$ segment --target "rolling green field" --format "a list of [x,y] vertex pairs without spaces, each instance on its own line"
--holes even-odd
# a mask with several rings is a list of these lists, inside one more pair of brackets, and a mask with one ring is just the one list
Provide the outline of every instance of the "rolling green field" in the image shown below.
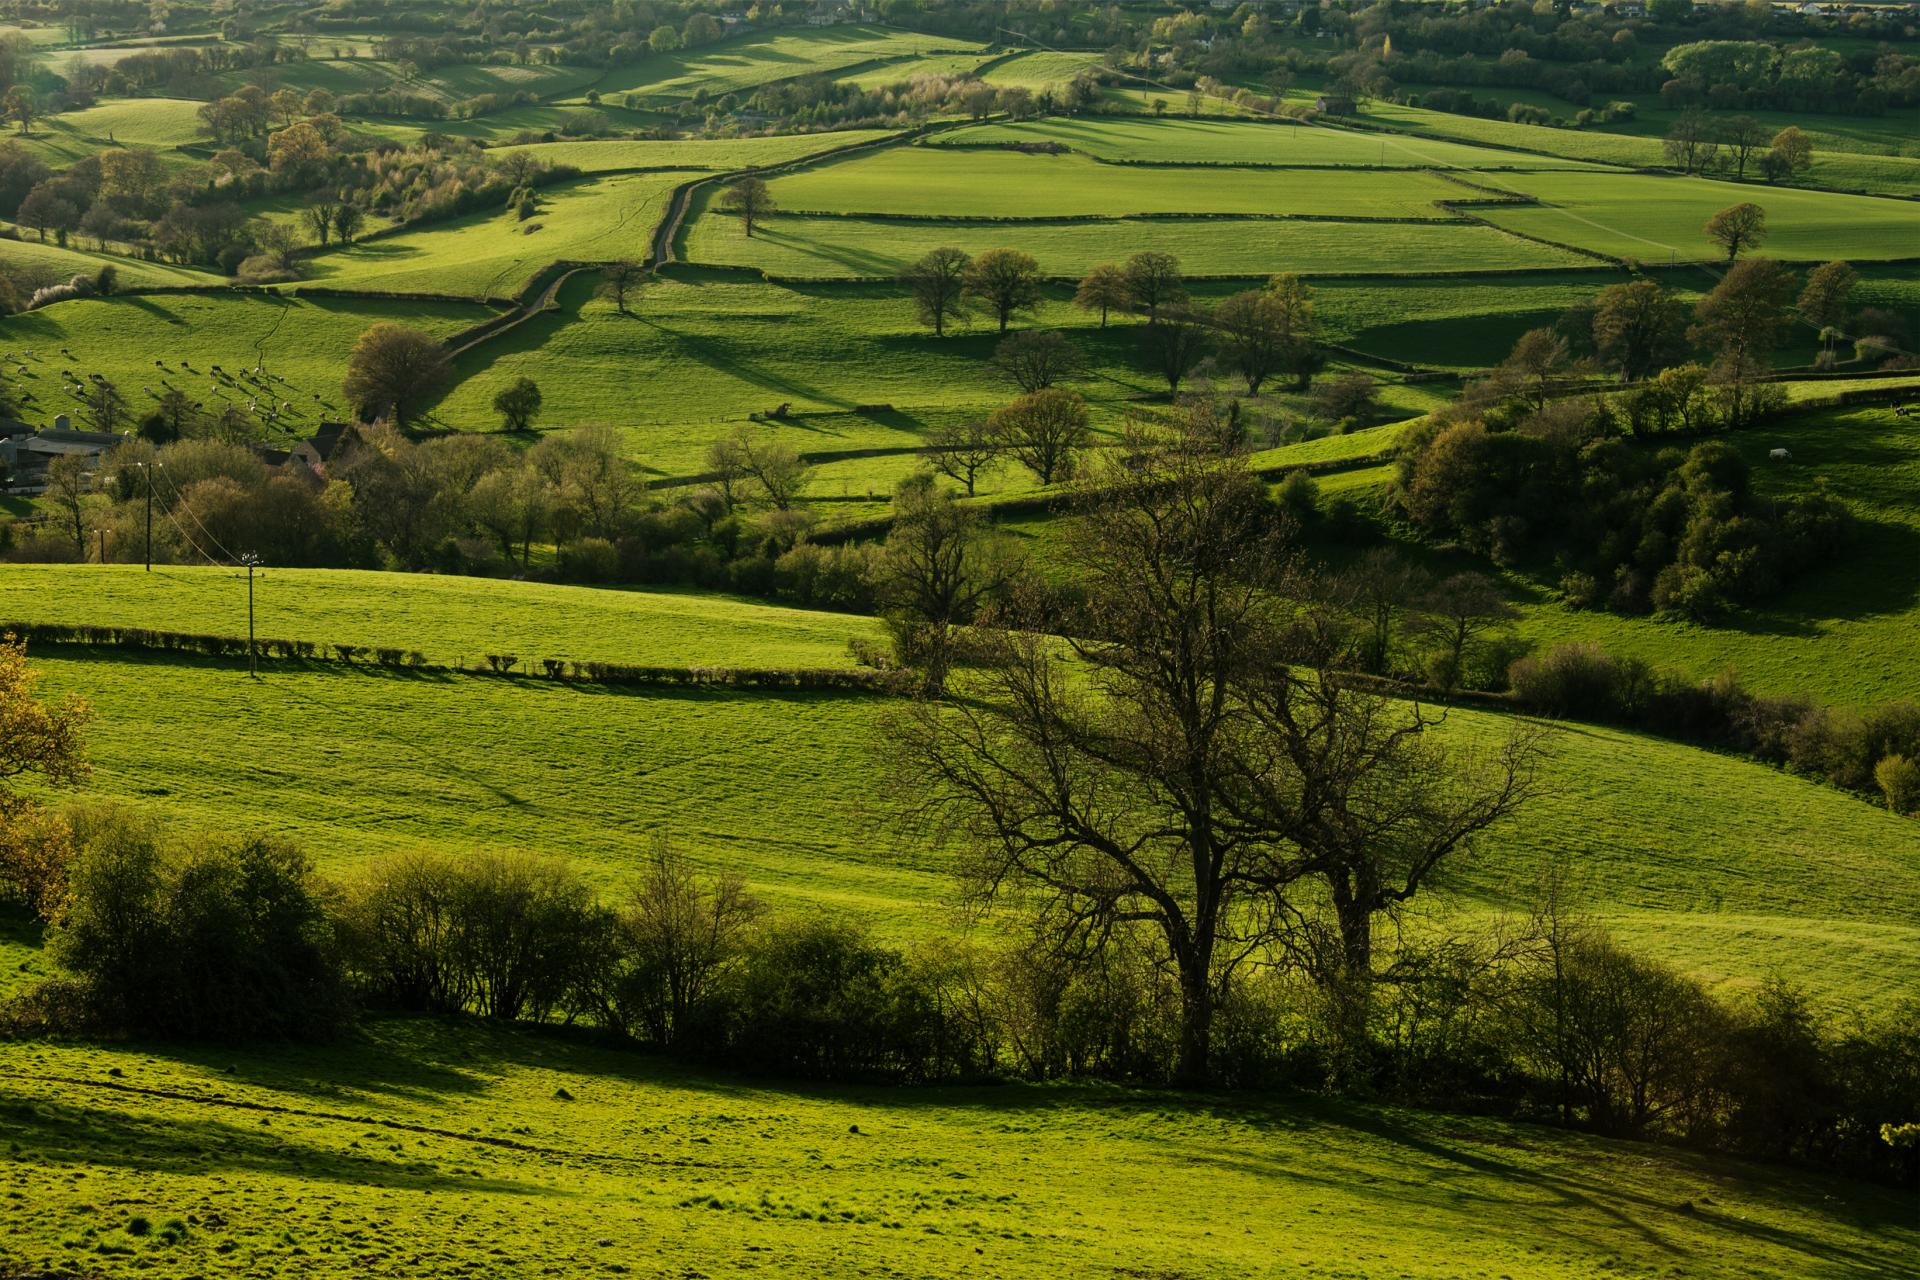
[[797,76],[828,73],[858,67],[876,60],[908,59],[931,53],[971,52],[981,47],[971,42],[873,26],[847,25],[824,28],[753,35],[682,53],[647,56],[634,66],[617,68],[593,86],[605,98],[634,93],[650,104],[748,91],[768,83]]
[[834,77],[837,82],[854,85],[869,90],[907,82],[923,77],[958,78],[972,73],[989,60],[989,55],[971,50],[887,59],[868,66],[858,66]]
[[1805,1280],[1897,1274],[1920,1244],[1908,1201],[1891,1190],[1496,1121],[1284,1097],[1258,1101],[1089,1086],[897,1089],[791,1088],[686,1072],[640,1057],[482,1025],[384,1020],[341,1048],[146,1052],[137,1046],[21,1045],[0,1089],[12,1152],[0,1175],[12,1207],[0,1255],[50,1267],[74,1261],[172,1280],[233,1270],[345,1280],[400,1265],[413,1277],[530,1273],[963,1275],[1017,1280],[1085,1273],[1092,1258],[1118,1274],[1191,1278],[1392,1276],[1437,1280],[1473,1275],[1579,1280],[1598,1275],[1681,1274],[1701,1280]]
[[1417,144],[1417,155],[1399,139],[1295,121],[1272,122],[1095,117],[984,124],[946,132],[930,140],[934,145],[969,146],[1056,142],[1097,159],[1132,162],[1237,165],[1459,167],[1474,169],[1591,168],[1585,161],[1530,156],[1463,145],[1429,142]]
[[889,131],[870,129],[735,139],[681,139],[661,141],[618,139],[545,143],[500,148],[503,153],[524,152],[551,164],[572,166],[587,174],[634,169],[706,169],[723,171],[788,162],[819,152],[887,137]]
[[[426,845],[465,850],[529,847],[575,859],[600,884],[621,884],[662,831],[703,865],[735,869],[776,902],[825,904],[872,918],[893,936],[932,936],[956,926],[945,854],[893,824],[895,799],[873,784],[892,700],[865,695],[809,695],[554,686],[542,680],[277,667],[253,683],[235,663],[133,660],[44,647],[36,657],[51,691],[78,690],[95,701],[93,793],[156,807],[190,824],[287,834],[337,870],[380,852]],[[1548,859],[1564,859],[1581,882],[1589,909],[1628,942],[1714,981],[1745,986],[1772,972],[1789,972],[1828,999],[1852,998],[1920,977],[1920,828],[1864,800],[1745,761],[1639,735],[1569,726],[1552,734],[1546,793],[1459,866],[1433,904],[1471,913],[1519,906]],[[1443,734],[1462,748],[1505,732],[1505,717],[1455,710]]]
[[[136,414],[144,414],[168,387],[177,387],[215,407],[223,400],[245,400],[251,393],[211,378],[210,365],[221,364],[230,372],[253,368],[263,357],[293,406],[287,422],[297,428],[340,416],[339,390],[347,352],[360,332],[377,321],[392,320],[446,336],[486,319],[493,312],[472,304],[330,299],[280,300],[268,297],[227,293],[170,295],[67,302],[44,310],[0,318],[0,346],[17,354],[35,352],[16,384],[34,396],[34,409],[46,413],[71,411],[74,403],[62,389],[63,371],[98,372],[117,383]],[[168,368],[155,367],[162,352]],[[179,368],[182,360],[192,365],[192,373]]]
[[[95,275],[103,266],[112,265],[118,274],[118,288],[132,288],[184,286],[218,287],[225,279],[214,272],[187,266],[145,261],[123,255],[73,247],[62,248],[51,241],[43,244],[27,230],[15,228],[22,239],[0,241],[0,251],[9,263],[30,266],[64,277],[76,274]],[[0,330],[4,330],[9,318],[0,316]]]
[[1606,265],[1575,253],[1468,223],[1377,224],[1303,220],[1212,218],[1146,220],[1119,218],[1071,222],[917,221],[839,216],[817,217],[775,215],[746,238],[738,220],[713,210],[703,192],[694,197],[699,214],[683,231],[685,255],[692,262],[752,267],[777,277],[802,279],[889,278],[934,247],[953,246],[976,252],[1007,246],[1032,254],[1048,276],[1077,277],[1099,263],[1121,261],[1144,245],[1178,256],[1184,271],[1194,276],[1263,277],[1283,270],[1305,275],[1396,273],[1402,271],[1513,271]]
[[335,59],[318,58],[229,73],[224,78],[230,89],[251,82],[270,90],[288,88],[304,93],[321,88],[337,95],[398,92],[450,103],[481,95],[531,93],[545,99],[582,90],[600,74],[596,69],[563,65],[493,65],[451,64],[409,75],[399,64],[363,57]]
[[486,211],[324,252],[308,260],[310,283],[389,292],[432,292],[495,298],[512,294],[544,266],[559,260],[594,261],[645,257],[654,228],[664,214],[672,189],[697,174],[691,170],[591,177],[541,190],[539,213],[524,223],[505,210]]
[[[760,602],[687,592],[596,589],[465,577],[353,571],[277,569],[256,587],[257,622],[260,635],[417,650],[435,665],[476,664],[485,653],[514,653],[529,665],[544,657],[641,665],[839,668],[849,666],[848,640],[880,636],[877,620],[771,606]],[[213,634],[243,634],[246,625],[245,599],[229,569],[166,565],[148,574],[137,565],[12,566],[0,575],[0,623],[87,623]]]
[[1704,235],[1703,225],[1717,210],[1750,200],[1766,210],[1769,235],[1763,250],[1767,255],[1792,260],[1821,261],[1838,258],[1861,261],[1911,257],[1920,211],[1908,203],[1807,190],[1729,184],[1706,179],[1589,173],[1502,175],[1499,184],[1538,198],[1544,207],[1483,209],[1481,215],[1498,226],[1618,256],[1640,258],[1656,265],[1670,256],[1682,261],[1724,258]]
[[1074,155],[1034,155],[1003,151],[911,146],[820,164],[771,182],[779,206],[793,212],[881,213],[993,218],[1109,216],[1144,213],[1291,214],[1437,219],[1449,217],[1435,202],[1462,197],[1463,189],[1429,175],[1364,171],[1299,174],[1262,170],[1224,172],[1115,167]]

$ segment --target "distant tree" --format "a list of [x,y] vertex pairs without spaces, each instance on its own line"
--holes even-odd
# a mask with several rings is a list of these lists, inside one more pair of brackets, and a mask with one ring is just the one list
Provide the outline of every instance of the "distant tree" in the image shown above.
[[1268,377],[1285,370],[1299,371],[1308,367],[1312,305],[1310,291],[1294,276],[1279,277],[1282,287],[1243,291],[1222,301],[1210,314],[1223,356],[1242,376],[1249,394],[1257,395]]
[[115,383],[105,378],[90,379],[82,395],[82,404],[85,417],[94,430],[101,432],[119,432],[129,413],[128,402]]
[[28,84],[16,83],[9,88],[0,103],[7,118],[16,122],[19,132],[23,135],[30,133],[33,121],[39,117],[39,104],[37,94]]
[[1723,209],[1709,219],[1704,227],[1706,236],[1726,251],[1729,264],[1733,263],[1743,250],[1756,249],[1767,238],[1766,215],[1761,206],[1748,202]]
[[603,424],[589,424],[544,438],[527,453],[528,462],[552,489],[555,528],[570,536],[598,537],[612,542],[626,535],[631,529],[635,508],[645,494],[646,478],[626,456],[619,431]]
[[628,298],[640,288],[644,281],[645,271],[641,264],[631,259],[620,259],[607,264],[601,268],[602,283],[600,293],[614,302],[618,314],[628,314]]
[[272,93],[269,98],[269,109],[284,129],[299,119],[304,109],[304,103],[300,94],[293,90],[283,88]]
[[958,629],[972,622],[981,605],[1003,589],[1011,575],[1011,561],[994,545],[976,508],[963,506],[924,475],[903,482],[895,496],[893,526],[875,570],[878,593],[901,662],[922,672],[921,694],[928,697],[942,697],[952,664]]
[[1075,455],[1087,443],[1090,431],[1086,404],[1078,394],[1051,388],[1026,395],[993,413],[988,425],[1010,456],[1033,472],[1043,486],[1070,475]]
[[1804,321],[1824,331],[1842,329],[1847,322],[1849,297],[1859,281],[1859,274],[1845,261],[1831,261],[1811,270],[1795,306]]
[[325,139],[311,124],[300,122],[271,134],[268,144],[269,168],[287,182],[298,186],[310,183],[322,174],[332,157],[332,151]]
[[927,458],[935,470],[963,484],[967,497],[975,497],[977,481],[980,475],[997,464],[1003,456],[1004,442],[985,420],[970,418],[957,423],[935,429],[928,437]]
[[1670,163],[1679,167],[1689,175],[1709,167],[1718,151],[1718,145],[1711,122],[1698,108],[1689,108],[1681,112],[1664,140],[1665,153]]
[[81,213],[75,205],[60,195],[50,183],[42,183],[31,191],[19,206],[14,216],[21,225],[38,232],[40,241],[45,244],[49,231],[54,231],[64,239],[65,234],[79,224]]
[[1793,273],[1773,259],[1759,258],[1738,262],[1695,308],[1696,323],[1689,329],[1689,338],[1701,347],[1734,359],[1764,361],[1779,343],[1788,320],[1787,308],[1795,293]]
[[931,327],[938,338],[944,336],[948,324],[963,320],[966,314],[965,282],[971,258],[963,251],[949,246],[930,251],[902,272],[901,280],[909,289],[920,321]]
[[1041,303],[1039,266],[1032,256],[1017,250],[1002,248],[987,251],[974,258],[966,267],[963,282],[964,297],[977,303],[997,320],[999,332],[1005,333],[1014,314],[1035,311]]
[[673,52],[681,47],[680,35],[672,26],[663,24],[654,28],[650,33],[647,41],[649,49],[656,54]]
[[740,431],[709,444],[705,457],[708,481],[719,500],[723,513],[730,517],[745,500],[744,488],[747,480]]
[[1377,413],[1379,388],[1375,380],[1364,373],[1353,371],[1324,381],[1316,387],[1312,400],[1314,411],[1324,421],[1337,424],[1349,421],[1361,422]]
[[345,398],[364,418],[390,414],[395,427],[401,427],[448,383],[453,373],[446,347],[428,334],[393,322],[378,322],[362,332],[350,352],[343,388]]
[[1110,311],[1127,307],[1131,304],[1132,293],[1126,273],[1118,266],[1108,263],[1095,266],[1079,283],[1075,297],[1075,305],[1085,311],[1098,311],[1100,318],[1100,327],[1105,328]]
[[1764,124],[1750,116],[1735,116],[1721,123],[1717,136],[1735,170],[1737,178],[1743,179],[1749,160],[1769,145],[1771,136]]
[[775,202],[768,184],[761,178],[749,176],[732,183],[723,191],[718,205],[722,211],[738,214],[742,219],[746,236],[753,237],[755,224],[774,211]]
[[1420,615],[1419,630],[1435,648],[1428,675],[1449,694],[1461,685],[1469,654],[1479,639],[1519,616],[1487,575],[1470,571],[1451,575],[1434,586],[1416,605]]
[[511,561],[517,554],[524,568],[530,565],[531,542],[550,527],[555,511],[556,493],[537,468],[521,466],[491,471],[477,483],[469,496],[469,509],[476,524],[495,537],[505,558]]
[[1178,395],[1181,384],[1205,357],[1209,343],[1209,333],[1201,315],[1185,311],[1167,313],[1158,323],[1150,323],[1141,333],[1142,348],[1149,365],[1167,380],[1170,393]]
[[740,470],[743,476],[758,486],[766,503],[777,511],[790,510],[796,505],[811,481],[812,469],[791,444],[770,433],[757,434],[743,426],[732,437]]
[[1592,322],[1593,341],[1600,356],[1631,382],[1652,376],[1681,355],[1687,325],[1685,305],[1652,279],[1642,279],[1605,288],[1598,296]]
[[342,244],[351,244],[365,224],[366,218],[364,210],[350,202],[343,202],[334,213],[334,223],[337,236]]
[[94,490],[93,477],[82,457],[76,454],[61,454],[53,458],[47,466],[45,497],[62,515],[73,538],[76,556],[84,561],[87,555],[87,529],[86,520],[88,501]]
[[1063,379],[1071,377],[1085,366],[1084,356],[1072,342],[1056,330],[1018,332],[1003,338],[995,349],[993,364],[1023,392],[1029,393],[1046,389]]
[[542,393],[533,379],[523,375],[495,395],[491,406],[501,415],[504,432],[524,432],[530,430],[543,401]]
[[1536,413],[1545,409],[1553,382],[1567,372],[1571,364],[1569,343],[1549,326],[1527,331],[1518,339],[1509,355],[1502,363],[1501,369],[1521,385]]
[[325,247],[328,243],[333,230],[336,216],[341,206],[339,201],[323,197],[308,203],[302,210],[302,219],[320,246]]
[[1762,161],[1763,169],[1770,181],[1784,180],[1809,168],[1812,162],[1813,150],[1810,136],[1796,126],[1787,126],[1774,135],[1768,152]]
[[31,777],[46,785],[64,787],[76,785],[88,776],[83,732],[92,712],[85,698],[69,693],[58,703],[36,697],[38,674],[27,664],[26,643],[9,633],[0,636],[0,724],[7,728],[0,736],[0,822],[26,799],[10,789],[16,780]]
[[1168,253],[1145,250],[1130,257],[1124,268],[1132,307],[1146,314],[1150,326],[1156,324],[1162,307],[1184,304],[1188,296],[1182,277],[1178,257]]

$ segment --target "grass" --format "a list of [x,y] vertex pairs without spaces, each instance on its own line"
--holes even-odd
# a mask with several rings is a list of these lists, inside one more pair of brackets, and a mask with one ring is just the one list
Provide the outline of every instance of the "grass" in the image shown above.
[[525,152],[551,164],[572,166],[587,174],[646,168],[704,169],[726,171],[786,162],[822,151],[887,137],[887,130],[869,129],[734,139],[624,140],[565,141],[500,148],[504,152]]
[[799,76],[827,74],[858,67],[878,59],[915,58],[924,53],[974,51],[982,46],[962,39],[930,36],[872,25],[847,25],[824,28],[751,35],[683,53],[647,56],[634,66],[617,68],[593,86],[605,99],[634,94],[650,103],[715,97],[749,91],[767,83]]
[[943,133],[933,143],[954,146],[1055,142],[1101,160],[1163,163],[1377,166],[1425,168],[1433,165],[1475,168],[1586,168],[1585,162],[1434,142],[1420,144],[1418,156],[1408,154],[1395,139],[1298,122],[1082,117],[988,124]]
[[990,59],[990,55],[980,52],[963,51],[901,58],[890,58],[871,66],[857,67],[834,77],[835,81],[870,90],[908,82],[921,77],[959,78],[972,73]]
[[[118,274],[118,287],[129,288],[180,286],[219,286],[225,279],[207,270],[165,263],[149,262],[121,255],[76,247],[61,248],[53,242],[41,243],[32,232],[14,228],[22,238],[18,240],[0,240],[0,252],[9,264],[32,268],[64,279],[75,274],[95,275],[103,266],[112,265]],[[0,333],[6,332],[7,320],[0,317]]]
[[308,260],[310,281],[325,285],[394,292],[438,292],[493,298],[513,294],[540,269],[558,260],[605,261],[623,257],[643,258],[673,188],[696,174],[677,172],[601,175],[542,189],[538,214],[524,223],[505,210],[485,211],[325,252]]
[[[894,935],[931,937],[957,929],[945,854],[892,825],[897,797],[875,784],[891,701],[870,697],[557,687],[542,681],[276,667],[252,683],[237,664],[148,660],[47,649],[35,655],[50,691],[79,690],[95,702],[93,793],[160,809],[191,825],[280,832],[307,845],[327,868],[342,871],[379,852],[430,845],[456,850],[532,847],[575,860],[602,885],[621,884],[662,831],[703,865],[736,869],[774,901],[863,914]],[[1554,733],[1544,795],[1461,864],[1431,902],[1471,913],[1521,906],[1547,859],[1565,859],[1582,880],[1588,908],[1629,942],[1715,981],[1745,986],[1772,972],[1789,972],[1827,999],[1853,1000],[1920,977],[1920,828],[1858,798],[1739,759],[1617,731],[1578,727]],[[1456,710],[1444,737],[1462,748],[1491,745],[1505,718]]]
[[286,87],[304,94],[320,88],[341,96],[360,93],[401,93],[451,104],[480,95],[530,93],[542,98],[556,98],[583,89],[599,75],[597,69],[560,64],[516,66],[483,64],[452,64],[425,70],[409,79],[395,63],[365,57],[340,59],[319,58],[227,73],[221,80],[231,89],[252,82],[270,91]]
[[1015,1280],[1083,1272],[1092,1256],[1119,1274],[1192,1278],[1514,1275],[1547,1280],[1680,1271],[1703,1280],[1893,1275],[1920,1244],[1907,1202],[1890,1190],[1496,1120],[1441,1116],[1294,1096],[1250,1099],[1089,1086],[893,1089],[841,1086],[804,1088],[693,1073],[638,1056],[476,1024],[383,1019],[347,1046],[216,1052],[44,1044],[20,1045],[0,1095],[14,1149],[0,1176],[13,1207],[1,1253],[52,1271],[65,1264],[135,1267],[162,1280],[234,1270],[346,1280],[399,1263],[418,1277],[465,1274],[479,1255],[490,1272],[842,1275],[970,1275]]
[[1173,253],[1191,276],[1264,277],[1281,270],[1304,274],[1547,269],[1600,263],[1573,253],[1511,236],[1491,228],[1459,223],[1381,224],[1217,218],[1139,220],[1122,218],[1066,223],[891,221],[880,218],[773,216],[747,238],[736,218],[712,211],[698,195],[699,215],[684,231],[685,254],[696,262],[752,267],[780,277],[803,279],[889,278],[933,248],[952,245],[976,252],[1008,246],[1033,254],[1047,275],[1073,277],[1146,248]]
[[1263,170],[1222,172],[1112,167],[1078,155],[1044,155],[920,146],[900,148],[821,164],[771,182],[778,205],[794,212],[881,213],[1000,218],[1119,215],[1145,213],[1294,214],[1438,219],[1450,216],[1434,202],[1462,196],[1462,188],[1427,175],[1362,171],[1317,173],[1311,176]]
[[145,413],[168,386],[176,387],[216,408],[221,401],[252,398],[252,391],[212,379],[210,366],[221,363],[229,373],[252,368],[264,357],[283,398],[294,403],[284,420],[291,430],[310,430],[322,418],[338,418],[344,410],[338,399],[347,351],[360,332],[377,321],[393,320],[445,336],[483,320],[492,313],[476,305],[332,299],[285,300],[222,292],[67,302],[39,311],[0,318],[0,346],[20,357],[33,350],[15,385],[31,395],[30,408],[44,415],[73,410],[76,402],[62,389],[64,372],[99,373],[117,383],[136,415]]
[[[879,625],[869,619],[783,608],[746,600],[676,591],[606,590],[524,582],[379,572],[276,569],[255,588],[260,635],[420,650],[432,664],[477,663],[485,653],[515,653],[530,667],[541,657],[668,666],[846,667],[850,638],[878,638]],[[246,598],[229,569],[166,565],[148,574],[139,565],[13,566],[0,579],[0,621],[130,626],[200,633],[244,635]]]
[[1767,255],[1794,260],[1823,261],[1837,258],[1862,261],[1910,256],[1915,214],[1912,206],[1900,202],[1816,191],[1730,184],[1706,179],[1589,173],[1503,175],[1499,184],[1538,197],[1546,207],[1482,210],[1483,216],[1498,226],[1614,255],[1658,263],[1665,260],[1706,261],[1725,258],[1705,236],[1703,225],[1716,211],[1741,202],[1757,203],[1768,213]]

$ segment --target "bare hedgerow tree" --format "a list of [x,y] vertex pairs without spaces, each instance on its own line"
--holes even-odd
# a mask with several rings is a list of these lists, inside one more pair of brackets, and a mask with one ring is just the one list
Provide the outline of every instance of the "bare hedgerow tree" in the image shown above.
[[1017,570],[1014,560],[983,524],[977,508],[961,505],[926,474],[908,479],[896,493],[893,527],[874,569],[877,591],[900,661],[922,672],[922,694],[937,698],[944,694],[960,628],[971,623],[985,604],[1005,591]]
[[968,497],[975,496],[977,481],[983,473],[999,463],[1006,447],[1000,437],[984,420],[971,418],[929,432],[926,456],[935,470],[962,484]]
[[631,259],[620,259],[605,264],[601,269],[602,281],[599,292],[614,303],[619,314],[629,314],[629,297],[643,286],[646,269],[638,262]]
[[746,236],[752,238],[757,224],[775,210],[775,200],[768,185],[762,178],[747,176],[729,185],[722,193],[716,206],[724,212],[736,213],[741,217]]
[[1070,475],[1076,454],[1086,445],[1090,433],[1089,418],[1084,399],[1075,393],[1055,388],[1027,394],[991,414],[987,427],[1001,441],[1007,454],[1034,473],[1043,486]]
[[[1189,1083],[1208,1078],[1215,1009],[1240,967],[1292,935],[1305,935],[1303,950],[1366,967],[1374,915],[1398,909],[1483,827],[1511,810],[1523,793],[1525,747],[1513,750],[1509,773],[1484,775],[1427,740],[1432,717],[1357,689],[1336,670],[1326,628],[1304,624],[1319,593],[1242,459],[1186,436],[1131,449],[1129,461],[1081,480],[1060,561],[1086,595],[1063,639],[1042,634],[1037,606],[1012,607],[1006,628],[987,633],[988,665],[954,706],[922,700],[902,714],[891,735],[904,782],[919,794],[914,814],[965,842],[964,879],[978,903],[1009,902],[1028,909],[1053,947],[1100,951],[1121,936],[1148,943],[1178,980],[1182,1012],[1178,1075]],[[1315,876],[1336,907],[1330,931],[1296,892]],[[1314,946],[1329,931],[1338,946]]]
[[1024,393],[1032,393],[1052,387],[1056,382],[1072,377],[1084,367],[1085,362],[1081,352],[1067,337],[1055,330],[1029,330],[1010,334],[999,342],[991,359],[995,367]]

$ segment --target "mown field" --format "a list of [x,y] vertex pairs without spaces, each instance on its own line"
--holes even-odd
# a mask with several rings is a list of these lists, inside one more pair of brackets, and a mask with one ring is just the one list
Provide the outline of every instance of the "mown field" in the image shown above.
[[329,250],[306,261],[308,283],[390,292],[426,292],[488,297],[510,296],[543,267],[560,260],[593,261],[645,257],[654,228],[664,214],[672,189],[696,174],[693,170],[595,176],[542,189],[537,215],[523,222],[506,210],[486,211]]
[[613,139],[528,144],[499,148],[503,154],[524,152],[550,164],[570,166],[589,174],[632,169],[703,169],[727,171],[786,162],[831,149],[855,145],[889,136],[886,130],[870,129],[748,138],[651,140]]
[[592,86],[606,99],[632,94],[651,104],[749,91],[761,85],[801,75],[826,74],[859,67],[871,61],[916,58],[923,54],[973,52],[981,47],[971,42],[867,25],[844,25],[835,27],[752,35],[684,53],[648,56],[632,67],[616,68]]
[[1681,1274],[1706,1280],[1897,1275],[1920,1244],[1908,1201],[1890,1190],[1519,1125],[1285,1096],[1257,1101],[1088,1086],[899,1089],[789,1088],[682,1071],[646,1058],[498,1028],[388,1020],[340,1048],[145,1052],[140,1047],[20,1046],[0,1093],[12,1153],[0,1170],[11,1213],[0,1256],[48,1268],[72,1261],[171,1280],[223,1271],[341,1279],[399,1269],[418,1277],[527,1273],[598,1274],[966,1275],[1017,1280],[1088,1272],[1204,1278],[1509,1275],[1554,1280],[1625,1274]]

